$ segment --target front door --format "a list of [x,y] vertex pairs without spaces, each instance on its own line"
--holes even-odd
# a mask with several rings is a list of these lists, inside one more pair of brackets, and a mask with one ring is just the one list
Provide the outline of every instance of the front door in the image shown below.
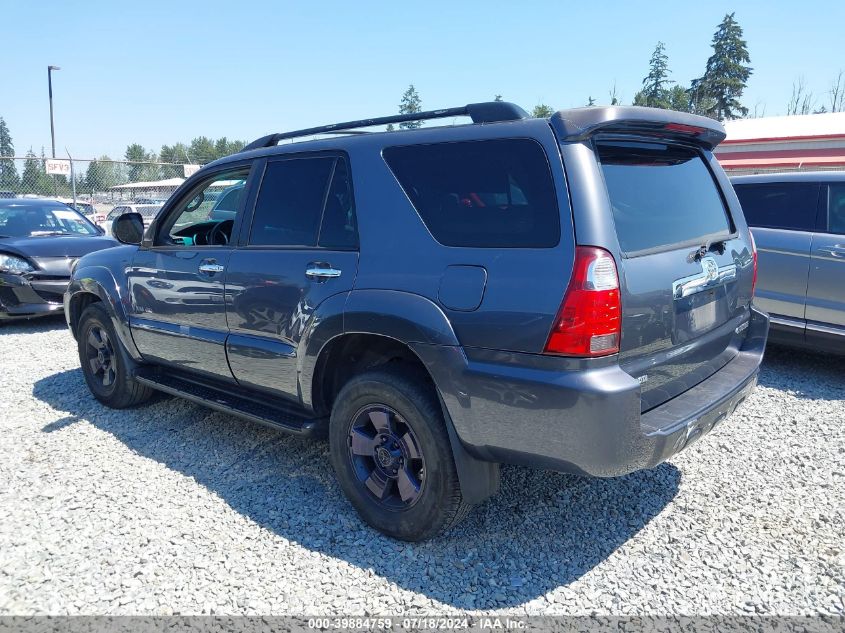
[[128,277],[131,302],[130,324],[134,341],[144,358],[173,365],[179,368],[228,380],[233,380],[226,358],[225,343],[228,331],[224,301],[225,272],[239,228],[240,212],[233,218],[209,219],[217,197],[232,186],[245,184],[250,170],[248,165],[219,171],[200,182],[164,213],[156,223],[152,243],[139,249],[133,259]]
[[822,325],[844,330],[840,333],[845,336],[845,183],[832,183],[827,188],[827,218],[822,228],[827,230],[814,234],[807,298],[806,316],[808,329]]
[[347,159],[339,154],[284,156],[268,160],[256,199],[249,230],[242,232],[242,243],[229,259],[226,278],[226,301],[230,334],[227,346],[229,362],[234,376],[240,383],[298,401],[297,347],[317,306],[329,297],[352,289],[357,270],[358,242],[352,190]]

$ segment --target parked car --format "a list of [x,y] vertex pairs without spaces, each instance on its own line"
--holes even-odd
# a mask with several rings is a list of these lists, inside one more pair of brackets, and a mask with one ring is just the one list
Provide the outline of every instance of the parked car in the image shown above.
[[[715,120],[664,110],[629,107],[595,107],[562,111],[547,119],[533,119],[514,104],[498,102],[326,126],[327,131],[467,114],[475,124],[345,136],[276,145],[279,140],[312,135],[320,129],[269,135],[201,169],[183,184],[145,231],[136,213],[116,218],[112,231],[126,246],[81,259],[65,298],[67,323],[77,340],[84,379],[95,398],[114,408],[139,405],[158,389],[295,435],[328,434],[332,461],[341,488],[365,521],[390,536],[410,540],[428,538],[453,524],[498,489],[499,463],[514,463],[608,478],[653,466],[697,440],[730,415],[753,390],[766,341],[769,319],[751,305],[757,256],[733,189],[711,152],[725,132]],[[223,183],[244,187],[234,217],[209,221],[205,193],[219,190]]]
[[118,245],[114,240],[104,237],[99,229],[77,211],[52,199],[0,199],[0,321],[54,314],[62,310],[62,298],[69,281],[71,267],[78,258],[88,253]]
[[83,202],[77,201],[75,204],[71,198],[56,198],[56,200],[72,208],[74,208],[82,214],[93,223],[99,226],[106,218],[106,214],[98,211],[92,203],[88,202]]
[[152,220],[161,209],[161,205],[122,204],[114,207],[100,224],[106,235],[112,235],[112,224],[115,219],[121,215],[127,213],[139,213],[145,225],[151,222]]
[[800,172],[734,177],[732,182],[759,249],[760,264],[758,290],[755,302],[770,314],[773,341],[830,352],[845,353],[845,172]]
[[236,214],[244,188],[244,184],[238,184],[229,187],[224,190],[215,198],[213,206],[208,216],[208,220],[221,221],[234,218]]

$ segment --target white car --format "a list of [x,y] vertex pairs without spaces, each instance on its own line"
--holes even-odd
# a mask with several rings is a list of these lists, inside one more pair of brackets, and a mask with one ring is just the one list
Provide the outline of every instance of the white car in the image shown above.
[[158,213],[161,209],[163,205],[127,204],[122,204],[114,207],[108,214],[105,219],[100,225],[104,230],[106,235],[112,236],[111,226],[114,220],[121,215],[125,213],[135,212],[140,214],[143,219],[145,227],[149,225],[150,221],[155,218]]

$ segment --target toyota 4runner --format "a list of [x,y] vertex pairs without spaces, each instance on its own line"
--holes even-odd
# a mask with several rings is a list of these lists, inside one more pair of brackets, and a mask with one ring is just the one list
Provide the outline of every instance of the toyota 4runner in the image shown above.
[[[636,107],[590,107],[559,112],[547,119],[535,119],[513,104],[498,102],[344,123],[262,137],[241,152],[207,165],[184,183],[145,230],[137,213],[115,219],[112,234],[126,245],[85,256],[78,262],[65,298],[66,319],[77,341],[84,378],[95,398],[115,409],[139,405],[158,390],[291,433],[328,436],[331,460],[344,493],[367,523],[395,538],[419,541],[450,527],[498,488],[500,463],[514,463],[607,478],[654,466],[691,444],[726,419],[753,389],[764,350],[769,318],[751,305],[757,269],[755,247],[734,192],[711,151],[725,137],[721,123],[694,115]],[[360,127],[469,116],[473,123],[365,134]],[[241,191],[232,214],[219,218],[210,212],[223,191]]]

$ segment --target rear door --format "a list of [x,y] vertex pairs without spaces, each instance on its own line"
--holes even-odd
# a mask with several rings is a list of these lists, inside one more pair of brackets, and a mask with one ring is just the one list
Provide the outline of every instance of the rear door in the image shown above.
[[298,400],[297,347],[317,306],[333,295],[351,290],[356,277],[358,261],[358,241],[354,202],[348,160],[344,155],[322,153],[315,155],[294,155],[271,158],[266,163],[250,224],[243,228],[240,246],[229,260],[226,281],[226,304],[230,333],[227,343],[227,355],[234,377],[241,383],[292,399]]
[[822,187],[822,197],[826,201],[823,227],[822,231],[815,234],[812,251],[807,297],[806,313],[808,333],[812,329],[823,331],[829,329],[839,330],[839,337],[845,336],[845,183],[832,183]]
[[595,148],[607,192],[622,257],[618,264],[622,294],[623,317],[619,364],[642,383],[642,410],[650,409],[694,386],[721,368],[736,354],[742,339],[742,327],[749,317],[753,269],[752,249],[740,215],[738,223],[732,216],[712,170],[718,168],[709,154],[695,147],[672,142],[638,141],[621,139],[596,140]]
[[784,317],[786,322],[794,322],[795,327],[803,327],[810,263],[810,258],[816,221],[819,184],[811,182],[750,183],[745,185],[740,181],[733,185],[747,222],[754,235],[758,251],[758,280],[754,300],[755,304],[775,317]]

